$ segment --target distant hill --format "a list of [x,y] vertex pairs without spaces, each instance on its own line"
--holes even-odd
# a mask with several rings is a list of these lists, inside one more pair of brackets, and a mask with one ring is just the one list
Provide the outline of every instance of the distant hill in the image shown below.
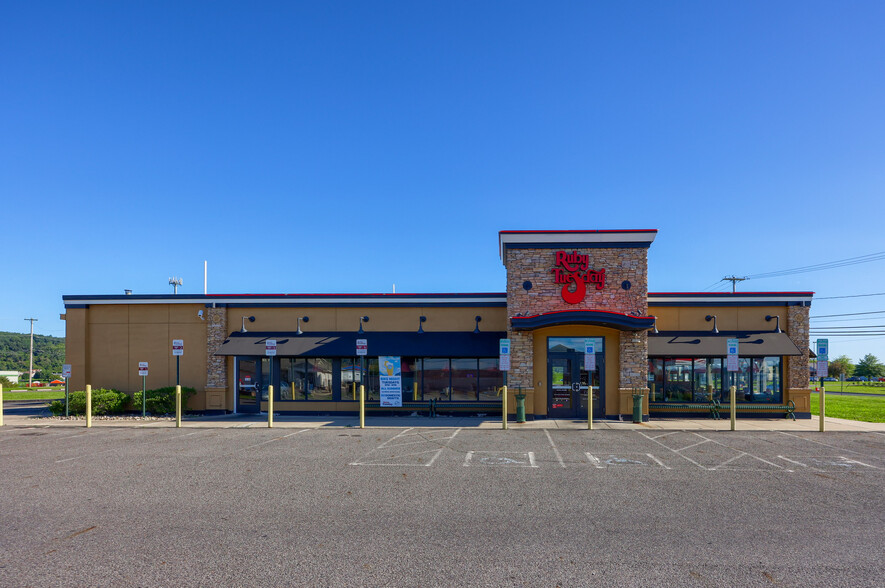
[[[26,372],[29,364],[29,357],[30,335],[0,331],[0,370],[15,370]],[[65,338],[40,335],[34,334],[34,370],[47,370],[53,373],[61,373],[65,355]]]

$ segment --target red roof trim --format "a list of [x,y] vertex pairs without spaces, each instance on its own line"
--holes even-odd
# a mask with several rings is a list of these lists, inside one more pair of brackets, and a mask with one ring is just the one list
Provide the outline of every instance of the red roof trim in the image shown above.
[[649,292],[647,296],[696,296],[701,297],[714,296],[729,297],[752,296],[779,296],[790,295],[813,296],[815,292],[739,292],[735,293],[723,292]]
[[618,230],[505,230],[499,231],[499,235],[502,234],[581,234],[604,233],[608,234],[627,233],[657,233],[658,229],[638,229],[632,230],[620,229]]
[[519,317],[519,316],[510,317],[513,320],[529,319],[544,316],[550,316],[559,314],[563,314],[579,312],[593,312],[639,319],[651,319],[655,317],[651,316],[642,316],[630,315],[623,313],[611,311],[591,309],[569,309],[567,310],[553,311],[539,314]]
[[239,297],[243,298],[266,297],[278,297],[283,298],[287,297],[298,298],[327,297],[427,297],[441,296],[458,297],[483,296],[489,296],[506,297],[506,293],[500,292],[487,292],[483,293],[378,293],[317,293],[313,294],[305,293],[275,294],[207,294],[204,297],[213,298],[226,298]]

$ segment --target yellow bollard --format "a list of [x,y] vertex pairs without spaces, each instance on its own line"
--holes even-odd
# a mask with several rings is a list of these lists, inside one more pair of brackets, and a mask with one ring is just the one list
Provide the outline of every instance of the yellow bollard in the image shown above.
[[0,426],[3,426],[3,388],[1,383],[0,386]]
[[179,428],[181,427],[181,409],[182,411],[181,402],[181,386],[177,385],[175,390],[176,398],[176,427]]
[[[413,401],[418,401],[418,383],[414,381],[413,388]],[[0,422],[1,425],[3,423],[1,422]]]
[[290,384],[290,400],[295,400],[295,383],[293,382],[291,383]]
[[360,420],[360,429],[365,428],[365,388],[362,383],[359,388],[360,390],[360,398],[359,396],[360,404],[359,416]]
[[508,427],[507,419],[508,417],[508,398],[507,387],[505,383],[502,390],[503,391],[502,406],[502,429],[506,430]]
[[587,403],[588,415],[588,431],[593,429],[592,419],[593,409],[593,386],[588,384],[588,399]]
[[269,384],[268,389],[268,428],[273,428],[273,386]]
[[820,387],[819,402],[819,432],[825,432],[825,387],[822,382]]
[[730,386],[730,411],[731,431],[736,431],[736,386]]
[[352,387],[352,392],[353,400],[356,401],[357,399],[357,387],[356,382],[353,382]]
[[91,385],[86,385],[86,427],[91,429],[92,425],[92,390]]

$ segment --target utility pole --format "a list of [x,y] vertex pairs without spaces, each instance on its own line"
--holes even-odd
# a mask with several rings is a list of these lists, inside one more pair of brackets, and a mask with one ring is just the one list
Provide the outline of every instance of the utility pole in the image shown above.
[[33,318],[27,318],[23,320],[30,321],[30,350],[29,373],[28,371],[29,379],[29,389],[31,388],[33,379],[33,357],[34,335],[34,322],[39,319]]
[[748,279],[748,277],[737,277],[733,275],[729,277],[725,277],[720,281],[731,281],[732,283],[732,288],[733,288],[732,292],[735,293],[736,290],[735,285],[736,287],[736,282],[743,281]]

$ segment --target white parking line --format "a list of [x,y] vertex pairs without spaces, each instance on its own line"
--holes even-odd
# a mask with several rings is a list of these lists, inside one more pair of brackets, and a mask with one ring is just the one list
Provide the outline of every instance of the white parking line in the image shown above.
[[842,456],[839,457],[847,462],[852,463],[853,463],[874,469],[883,469],[881,468],[855,460],[849,459]]
[[800,466],[803,467],[809,467],[808,465],[791,459],[785,457],[781,455],[777,455],[778,458]]
[[680,453],[681,450],[676,450],[669,447],[665,445],[656,439],[647,435],[643,431],[638,431],[639,434],[648,439],[656,443],[662,447],[688,461],[703,470],[708,471],[709,469],[701,464],[685,456]]
[[261,446],[290,437],[296,434],[310,430],[308,429],[304,429],[282,436],[278,437],[259,443],[246,447],[238,451],[244,451]]
[[566,466],[552,438],[552,437],[546,428],[544,431],[552,447],[556,457],[562,467],[565,468]]
[[82,455],[74,457],[58,460],[54,463],[62,463],[92,457],[96,455],[112,452],[116,452],[119,450],[115,448],[114,449],[110,449],[96,452],[92,452]]
[[663,463],[662,461],[653,455],[649,453],[645,454],[657,463],[662,467],[668,470],[672,469],[671,468]]
[[[389,459],[400,460],[404,458],[418,456],[433,453],[433,457],[426,463],[390,463],[367,461],[360,461],[348,463],[351,466],[387,466],[410,467],[431,467],[446,448],[447,448],[452,439],[459,434],[463,428],[457,428],[452,435],[442,438],[446,441],[442,446],[437,449],[427,450],[392,456],[379,459]],[[369,452],[366,457],[370,456],[381,449],[387,449],[422,443],[430,443],[437,444],[435,440],[431,439],[420,442],[411,442],[399,444],[387,445],[392,441],[403,436],[414,428],[410,428],[403,431]],[[420,431],[417,435],[421,435]]]
[[603,468],[599,459],[591,454],[592,453],[587,452],[585,454],[588,459],[596,468],[601,469]]

